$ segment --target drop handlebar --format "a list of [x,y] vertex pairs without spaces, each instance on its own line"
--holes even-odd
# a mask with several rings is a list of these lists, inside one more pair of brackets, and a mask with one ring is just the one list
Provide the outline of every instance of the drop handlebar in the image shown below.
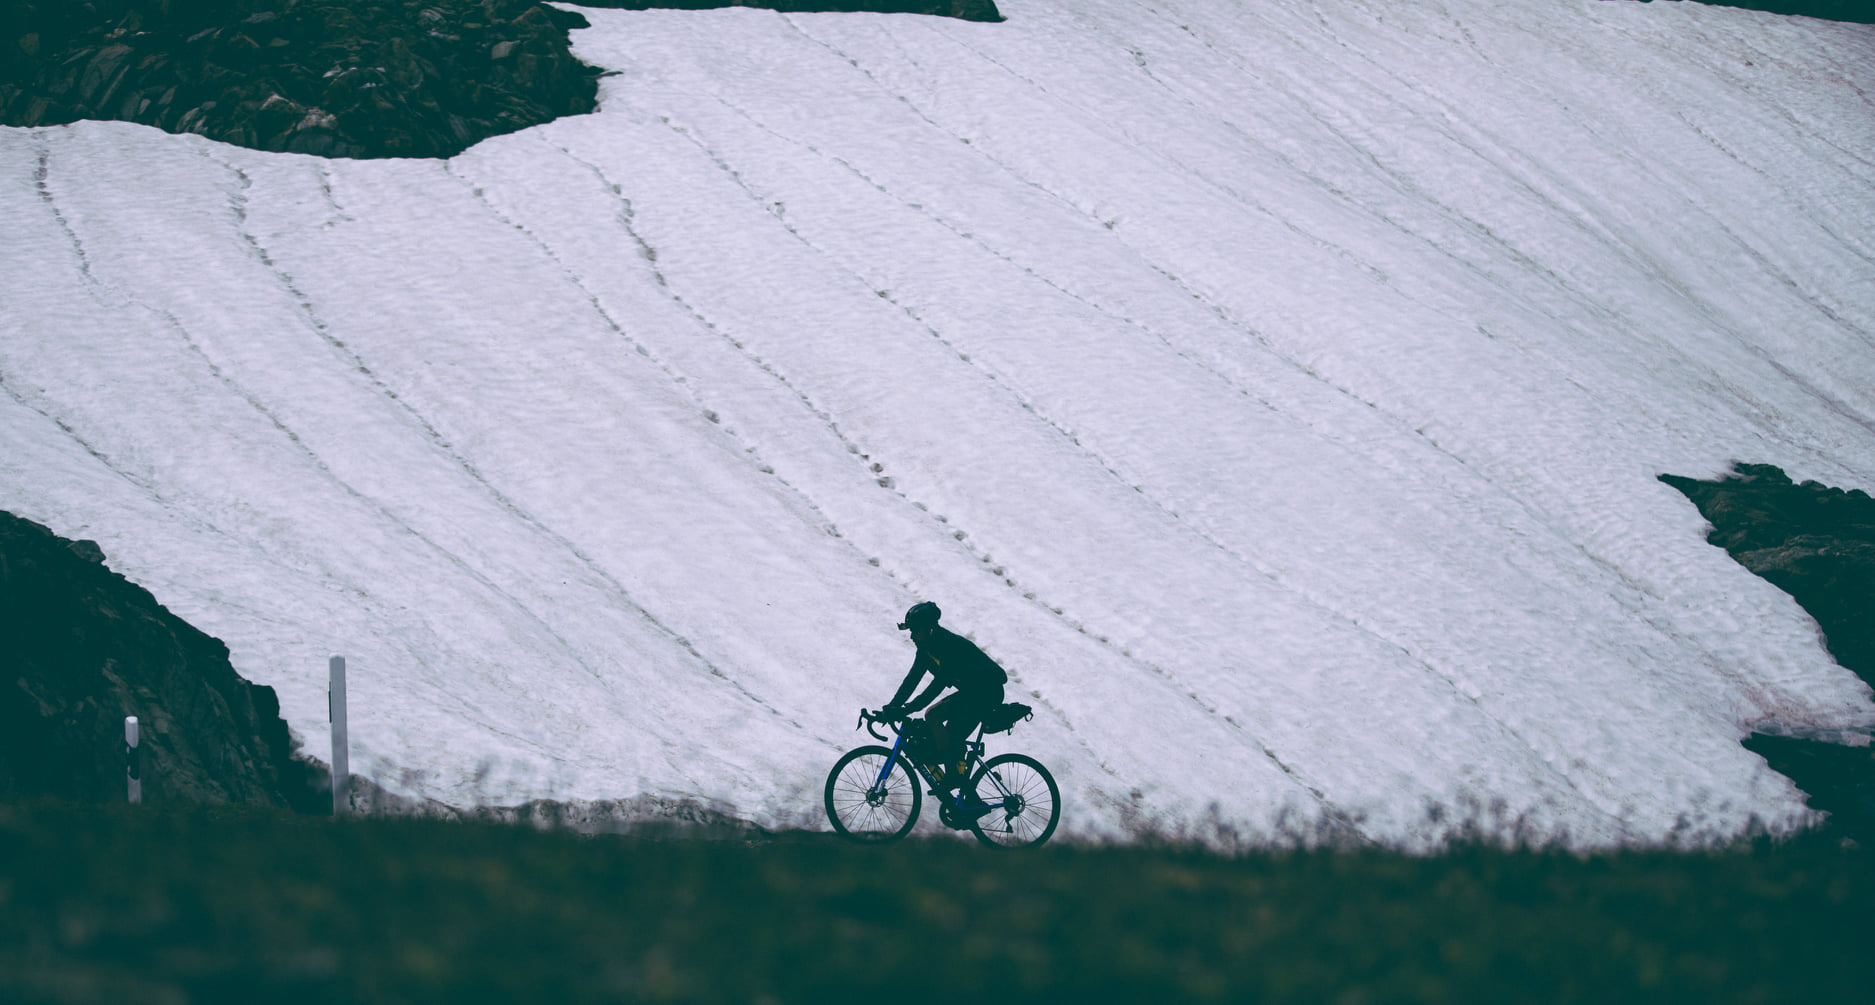
[[890,738],[878,732],[875,724],[881,722],[892,723],[900,720],[885,716],[879,712],[870,711],[862,708],[859,714],[859,723],[855,725],[856,730],[863,726],[870,735],[882,742],[890,742]]

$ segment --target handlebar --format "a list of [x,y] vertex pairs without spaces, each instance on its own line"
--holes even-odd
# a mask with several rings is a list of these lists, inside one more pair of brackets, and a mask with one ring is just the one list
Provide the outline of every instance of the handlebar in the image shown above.
[[863,726],[870,735],[882,742],[888,742],[890,738],[879,733],[875,727],[875,723],[884,722],[890,724],[903,720],[885,717],[879,712],[871,711],[861,708],[859,718],[859,723],[855,725],[856,730]]

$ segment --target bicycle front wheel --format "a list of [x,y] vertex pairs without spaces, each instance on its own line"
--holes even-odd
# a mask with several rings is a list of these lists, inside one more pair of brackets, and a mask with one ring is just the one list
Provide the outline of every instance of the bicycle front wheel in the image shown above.
[[1058,786],[1046,768],[1033,758],[1020,754],[1002,754],[987,760],[972,780],[977,798],[992,807],[971,825],[971,830],[983,844],[995,847],[1032,847],[1046,842],[1055,830],[1060,818],[1060,800]]
[[900,839],[911,831],[920,810],[923,796],[918,780],[903,757],[893,758],[891,748],[873,745],[854,749],[843,756],[829,773],[824,792],[825,809],[835,831],[844,837],[865,843],[881,843]]

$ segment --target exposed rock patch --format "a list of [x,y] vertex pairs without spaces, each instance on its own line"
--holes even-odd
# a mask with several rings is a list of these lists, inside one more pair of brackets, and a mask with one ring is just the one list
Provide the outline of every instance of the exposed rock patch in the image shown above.
[[64,540],[37,523],[0,511],[0,685],[0,797],[50,796],[91,801],[125,800],[124,716],[140,718],[143,798],[151,802],[226,802],[329,811],[329,781],[324,769],[296,756],[273,689],[248,683],[233,670],[225,645],[197,630],[161,606],[147,591],[109,569],[96,542]]
[[[1819,624],[1827,650],[1844,666],[1875,686],[1875,501],[1866,491],[1835,489],[1810,480],[1796,485],[1782,470],[1772,465],[1738,464],[1729,476],[1710,482],[1663,474],[1660,479],[1688,496],[1712,525],[1707,541],[1724,548],[1747,568],[1788,592]],[[1831,814],[1832,824],[1864,841],[1875,841],[1875,745],[1851,746],[1806,737],[1754,734],[1743,743],[1807,792],[1811,807]]]
[[839,12],[903,13],[953,17],[964,20],[994,22],[1005,20],[992,0],[568,0],[581,6],[633,10],[666,9],[696,10],[741,7],[775,10],[788,13]]
[[1875,745],[1849,746],[1807,738],[1758,734],[1746,738],[1742,745],[1761,756],[1775,770],[1794,780],[1809,798],[1805,801],[1813,809],[1830,814],[1831,824],[1865,844],[1875,843]]
[[[91,119],[131,121],[256,149],[337,157],[449,157],[482,139],[595,109],[598,69],[582,63],[570,52],[568,30],[589,24],[581,15],[531,0],[0,0],[0,125],[41,126]],[[792,10],[867,10],[943,14],[980,20],[1002,20],[991,0],[775,0],[751,5]],[[735,5],[731,2],[602,0],[589,6],[703,8]]]
[[83,119],[126,120],[257,149],[347,157],[440,157],[456,153],[482,138],[593,109],[598,72],[569,54],[567,28],[586,25],[582,17],[526,0],[7,0],[0,26],[0,121],[17,126],[51,125]]
[[1785,15],[1807,16],[1820,19],[1864,23],[1875,22],[1875,6],[1867,0],[1706,0],[1716,6],[1726,6]]
[[1712,483],[1665,474],[1660,479],[1690,497],[1713,527],[1707,541],[1723,548],[1747,568],[1788,592],[1816,619],[1825,636],[1828,650],[1838,662],[1875,686],[1875,568],[1875,499],[1864,491],[1829,488],[1811,480],[1795,485],[1782,470],[1772,465],[1738,464],[1731,475]]

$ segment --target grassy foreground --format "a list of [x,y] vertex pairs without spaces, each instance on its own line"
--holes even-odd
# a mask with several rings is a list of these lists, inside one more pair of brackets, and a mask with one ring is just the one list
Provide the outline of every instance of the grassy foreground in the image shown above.
[[1017,855],[944,839],[865,849],[814,834],[750,841],[588,837],[497,825],[402,819],[339,820],[233,808],[141,808],[0,803],[0,1000],[68,1002],[311,1001],[812,1001],[878,995],[921,1000],[962,995],[1079,995],[1099,1000],[1388,1001],[1858,1001],[1867,991],[1875,856],[1824,835],[1711,853],[1631,852],[1591,856],[1468,848],[1428,858],[1387,853],[1277,852],[1229,858],[1178,849],[1055,846]]

